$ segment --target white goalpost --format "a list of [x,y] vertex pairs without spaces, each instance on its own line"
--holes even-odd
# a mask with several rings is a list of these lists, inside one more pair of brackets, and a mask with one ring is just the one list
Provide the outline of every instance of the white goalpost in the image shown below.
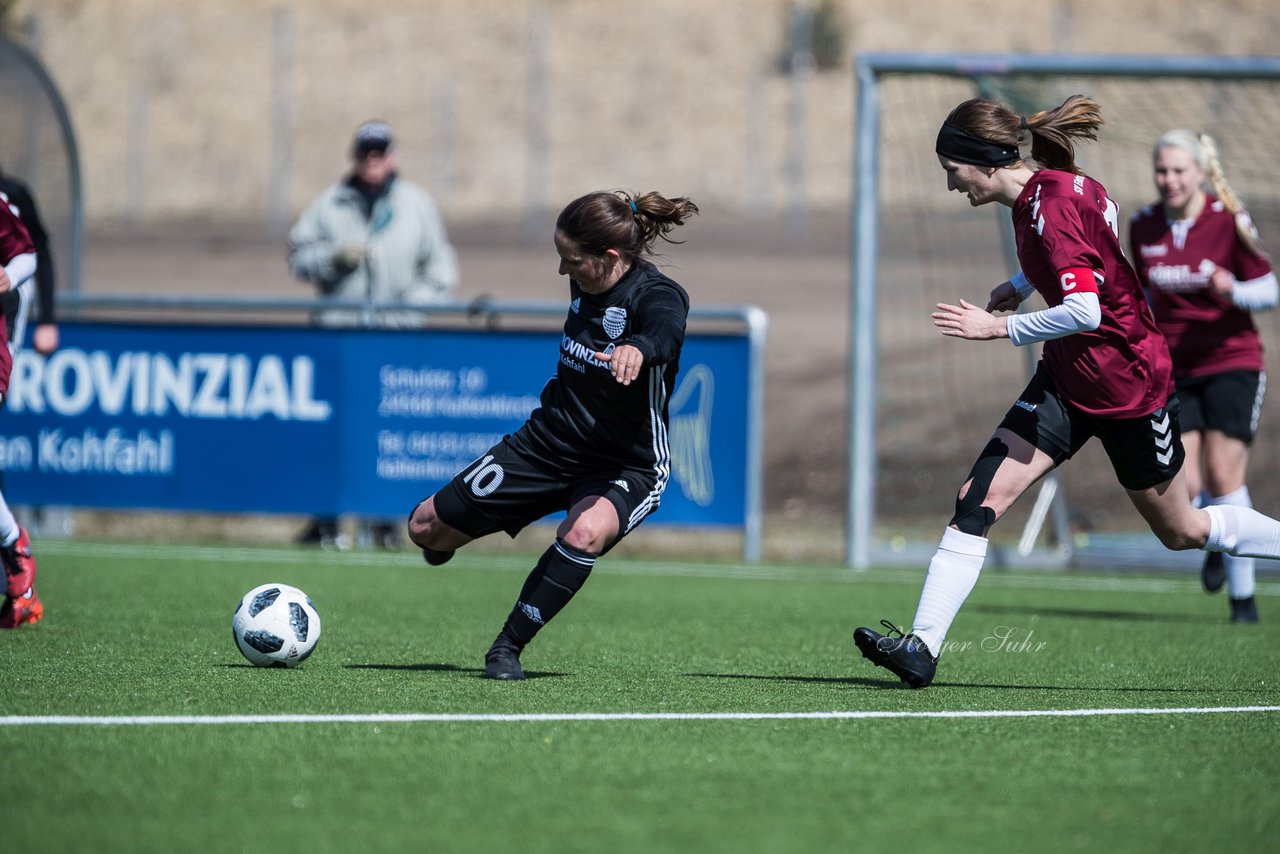
[[[851,255],[849,458],[845,561],[852,567],[927,562],[954,507],[955,494],[978,452],[1032,373],[1039,353],[1007,343],[958,341],[937,335],[928,317],[937,301],[985,303],[988,292],[1016,270],[1007,208],[995,205],[974,212],[961,196],[949,192],[933,151],[937,129],[953,106],[980,93],[1027,114],[1054,107],[1070,94],[1088,94],[1100,104],[1105,122],[1097,142],[1079,148],[1078,161],[1121,206],[1121,240],[1127,246],[1128,217],[1156,198],[1151,176],[1151,146],[1162,132],[1181,126],[1209,133],[1219,142],[1225,173],[1257,224],[1265,246],[1280,254],[1280,163],[1273,140],[1280,121],[1280,57],[1005,55],[869,53],[858,56]],[[992,530],[988,565],[1198,568],[1201,554],[1166,552],[1150,534],[1116,482],[1109,463],[1097,442],[1090,445],[1027,496]],[[1280,513],[1280,399],[1267,399],[1250,459],[1249,481],[1255,504],[1266,513]],[[1280,312],[1256,315],[1269,363],[1280,350]],[[1029,308],[1044,307],[1034,296]]]

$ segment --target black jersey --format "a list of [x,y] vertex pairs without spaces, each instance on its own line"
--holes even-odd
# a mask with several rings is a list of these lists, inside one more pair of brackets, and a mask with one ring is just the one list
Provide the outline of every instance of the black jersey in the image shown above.
[[[688,295],[682,287],[647,262],[639,261],[606,293],[593,295],[582,292],[576,281],[570,280],[571,300],[560,343],[557,373],[543,389],[539,406],[512,439],[516,446],[560,470],[609,468],[620,464],[655,468],[664,484],[670,465],[668,437],[668,403],[677,376],[689,305]],[[615,381],[608,363],[594,358],[596,352],[608,352],[625,343],[634,346],[645,356],[640,376],[628,386]]]

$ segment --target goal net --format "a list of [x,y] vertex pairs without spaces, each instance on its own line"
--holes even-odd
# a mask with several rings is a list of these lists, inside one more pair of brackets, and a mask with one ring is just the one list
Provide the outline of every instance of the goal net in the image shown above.
[[[1105,122],[1096,143],[1081,145],[1076,154],[1081,167],[1104,185],[1121,209],[1121,242],[1127,247],[1128,216],[1155,200],[1150,151],[1158,135],[1181,126],[1210,133],[1219,144],[1225,173],[1258,225],[1265,246],[1280,255],[1280,183],[1272,130],[1280,119],[1280,60],[1191,57],[1127,57],[936,56],[875,54],[860,57],[853,221],[849,518],[847,522],[848,561],[853,566],[927,561],[954,507],[955,496],[973,461],[1033,371],[1038,353],[999,342],[974,342],[943,338],[928,318],[937,302],[985,302],[989,291],[1014,270],[1008,209],[998,204],[974,210],[960,194],[949,193],[933,149],[938,126],[955,105],[980,93],[1028,114],[1056,106],[1072,93],[1088,94],[1100,104]],[[991,563],[1024,566],[1072,565],[1174,567],[1199,565],[1199,552],[1176,555],[1161,549],[1125,496],[1099,443],[1092,442],[1050,480],[1026,494],[991,532]],[[1250,462],[1249,483],[1255,505],[1269,513],[1280,513],[1280,394],[1267,398]],[[1271,364],[1280,350],[1280,311],[1255,316]],[[1028,308],[1043,308],[1043,301],[1033,295]]]
[[25,184],[31,191],[48,236],[55,274],[55,285],[60,293],[74,293],[79,290],[83,224],[78,156],[68,113],[54,82],[38,59],[24,47],[0,36],[0,116],[0,170]]

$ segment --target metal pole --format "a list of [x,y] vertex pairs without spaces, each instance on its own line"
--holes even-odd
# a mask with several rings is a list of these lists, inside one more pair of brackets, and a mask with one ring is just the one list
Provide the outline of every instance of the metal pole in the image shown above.
[[548,207],[548,186],[549,135],[547,125],[548,99],[548,64],[549,12],[542,0],[534,0],[528,7],[528,41],[526,63],[526,156],[524,234],[525,240],[531,243],[545,239],[543,219]]
[[764,357],[768,323],[767,313],[755,306],[748,306],[743,309],[748,332],[750,360],[748,371],[750,394],[747,431],[747,464],[745,490],[746,496],[744,544],[744,559],[749,562],[758,562],[762,555],[763,523],[763,492],[765,393]]
[[280,236],[288,229],[290,218],[290,204],[289,191],[291,180],[292,154],[292,79],[294,55],[294,20],[292,8],[281,6],[274,9],[272,34],[273,60],[271,79],[271,131],[270,172],[268,178],[266,224],[269,235]]
[[876,467],[875,430],[877,388],[876,293],[876,262],[878,235],[879,92],[874,70],[859,61],[856,111],[858,144],[854,167],[852,230],[850,348],[851,353],[849,432],[849,491],[846,546],[846,563],[856,569],[868,569],[870,558],[870,541],[874,516]]
[[[1024,557],[1029,553],[1052,507],[1065,501],[1060,471],[1056,469],[1047,474],[1042,481],[1036,502],[1023,530],[1019,546],[1019,554]],[[1005,207],[995,206],[1005,258],[1011,276],[1021,269],[1017,257],[1016,238],[1011,219]],[[1030,344],[1021,348],[1025,376],[1028,382],[1034,374],[1038,365],[1040,349],[1038,345]],[[1069,549],[1070,545],[1065,529],[1058,527],[1059,520],[1065,518],[1065,513],[1054,513],[1054,536],[1062,551]],[[1024,301],[1019,307],[1019,313],[1025,313],[1030,310]]]
[[806,95],[815,66],[812,50],[813,32],[813,9],[807,1],[799,0],[791,6],[787,140],[787,148],[785,172],[787,183],[787,207],[785,233],[789,239],[802,239],[807,231],[807,210],[806,165],[807,153],[806,116]]

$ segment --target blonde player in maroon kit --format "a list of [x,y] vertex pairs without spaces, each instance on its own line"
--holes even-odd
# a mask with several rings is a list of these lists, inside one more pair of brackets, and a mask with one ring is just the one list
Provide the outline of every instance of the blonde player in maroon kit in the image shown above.
[[[931,684],[947,630],[978,579],[987,549],[986,532],[1028,488],[1096,436],[1100,440],[1127,495],[1161,542],[1170,549],[1203,549],[1243,556],[1280,557],[1280,522],[1245,507],[1226,505],[1194,508],[1188,500],[1170,353],[1151,313],[1135,271],[1124,256],[1118,236],[1119,210],[1100,184],[1075,165],[1074,141],[1095,139],[1102,120],[1097,103],[1076,94],[1054,109],[1021,117],[995,101],[976,97],[957,106],[942,125],[935,148],[950,190],[965,193],[973,207],[996,202],[1011,208],[1021,272],[992,290],[985,309],[961,299],[958,305],[939,304],[931,317],[944,336],[973,340],[1008,338],[1017,346],[1044,341],[1043,356],[1035,375],[984,447],[957,497],[955,513],[931,561],[910,633],[904,634],[887,621],[892,637],[860,626],[853,639],[864,656],[915,688]],[[1037,291],[1048,309],[998,318],[992,311],[1011,311]]]
[[[1154,181],[1161,200],[1136,213],[1129,224],[1130,257],[1149,296],[1154,315],[1170,346],[1188,462],[1185,473],[1192,500],[1197,504],[1252,506],[1245,480],[1249,448],[1255,434],[1266,386],[1262,345],[1250,312],[1274,308],[1280,293],[1276,276],[1258,241],[1257,231],[1223,174],[1215,142],[1209,136],[1182,129],[1167,132],[1156,141],[1153,152]],[[1232,622],[1257,622],[1254,559],[1209,552],[1201,572],[1205,590],[1215,592],[1227,584]]]

